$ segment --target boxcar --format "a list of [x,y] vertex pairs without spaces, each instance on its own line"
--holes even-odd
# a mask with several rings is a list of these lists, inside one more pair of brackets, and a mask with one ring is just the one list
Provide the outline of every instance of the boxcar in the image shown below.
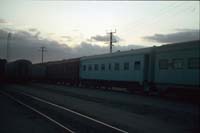
[[31,67],[31,79],[34,81],[44,81],[46,77],[46,64],[33,64]]
[[32,63],[30,61],[26,60],[15,60],[17,61],[7,63],[6,66],[5,72],[6,76],[6,78],[8,81],[12,81],[21,82],[28,81],[30,79],[31,65]]
[[7,61],[4,59],[0,59],[0,83],[4,82],[5,76],[5,66]]
[[79,70],[80,58],[73,58],[75,59],[70,59],[66,60],[51,62],[47,63],[46,68],[47,79],[52,82],[60,82],[73,85],[78,85],[79,83]]

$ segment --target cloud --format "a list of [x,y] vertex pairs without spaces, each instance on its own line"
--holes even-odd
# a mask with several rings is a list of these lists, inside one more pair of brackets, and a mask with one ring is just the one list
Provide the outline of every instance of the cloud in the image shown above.
[[2,19],[0,19],[0,24],[4,24],[8,23],[6,20]]
[[0,30],[0,40],[6,38],[7,37],[8,33],[3,30]]
[[[10,56],[11,60],[22,59],[27,59],[32,61],[33,62],[40,62],[41,58],[41,53],[39,50],[40,47],[43,46],[47,47],[48,52],[45,53],[45,59],[46,61],[50,60],[54,60],[66,58],[71,56],[70,53],[71,48],[63,44],[61,44],[55,41],[51,41],[46,39],[38,39],[38,31],[36,35],[34,35],[26,31],[13,31],[11,37],[10,43],[10,47],[9,52],[10,50]],[[8,33],[8,31],[2,30],[0,30],[0,58],[5,58],[6,56],[6,47],[7,41],[6,41]]]
[[38,29],[34,28],[32,28],[28,29],[29,32],[33,34],[34,34],[35,39],[36,38],[39,38],[39,36],[41,33]]
[[35,28],[31,28],[29,29],[28,30],[28,31],[33,32],[37,32],[39,31]]
[[147,36],[143,37],[143,39],[154,42],[165,43],[169,43],[182,42],[187,41],[198,40],[200,39],[199,36],[199,30],[197,29],[176,29],[177,32],[168,34],[155,34],[152,36]]
[[[80,44],[75,47],[72,48],[65,44],[62,44],[58,42],[43,38],[39,38],[37,37],[28,30],[29,31],[18,30],[8,31],[4,29],[0,29],[0,58],[5,58],[6,56],[6,47],[7,41],[6,41],[8,33],[8,32],[12,32],[10,43],[10,50],[9,48],[10,54],[10,61],[12,61],[18,59],[27,59],[33,62],[34,63],[41,62],[41,53],[40,48],[41,46],[45,46],[47,48],[47,52],[44,53],[44,60],[46,61],[50,61],[66,59],[79,57],[93,55],[107,53],[109,52],[109,47],[102,47],[93,43],[92,45],[91,43],[84,41],[80,43]],[[113,52],[120,50],[120,51],[134,49],[143,47],[144,46],[134,45],[123,46],[115,45],[113,48]],[[36,33],[39,32],[38,29]]]
[[[94,45],[90,43],[86,42],[80,42],[82,43],[73,49],[71,50],[75,52],[73,53],[79,54],[79,56],[83,56],[96,55],[100,54],[109,53],[109,46],[104,46]],[[124,51],[134,49],[144,48],[146,46],[139,45],[135,45],[131,44],[126,46],[114,45],[113,48],[113,52],[115,52],[121,50],[119,51]]]
[[0,25],[11,25],[14,24],[4,19],[1,19],[0,17]]
[[68,41],[72,41],[74,39],[70,36],[63,35],[65,36],[61,36],[61,38],[67,40]]
[[42,33],[38,31],[38,32],[35,33],[34,37],[39,38],[39,35]]
[[93,45],[90,43],[84,41],[80,43],[81,44],[72,49],[74,52],[75,53],[79,54],[79,56],[86,56],[100,54],[105,53],[109,50],[106,50],[109,48],[98,46],[100,45]]
[[[88,40],[92,40],[100,42],[108,42],[110,40],[110,36],[108,35],[95,35],[97,36],[93,36]],[[118,42],[122,40],[122,39],[115,35],[116,36],[113,36],[112,40],[113,38],[113,42]]]
[[48,33],[49,36],[55,35],[55,33]]

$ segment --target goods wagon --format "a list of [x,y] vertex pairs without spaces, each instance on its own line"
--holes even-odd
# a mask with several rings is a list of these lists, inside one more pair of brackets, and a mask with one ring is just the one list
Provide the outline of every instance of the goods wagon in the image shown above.
[[79,70],[80,58],[73,58],[75,59],[61,60],[63,61],[48,62],[46,65],[46,75],[48,80],[52,82],[60,82],[73,85],[78,85],[79,83]]
[[31,67],[31,79],[34,81],[44,81],[46,77],[46,64],[33,64]]
[[7,63],[6,66],[5,72],[6,74],[6,78],[8,81],[12,81],[21,82],[28,81],[30,78],[31,67],[32,63],[30,61],[26,60],[15,60],[17,61]]
[[4,59],[0,59],[0,83],[4,82],[5,76],[5,66],[7,61]]

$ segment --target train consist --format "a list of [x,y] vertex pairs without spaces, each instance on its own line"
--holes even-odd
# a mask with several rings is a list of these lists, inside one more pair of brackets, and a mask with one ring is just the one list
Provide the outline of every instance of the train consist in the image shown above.
[[41,64],[31,64],[31,62],[23,60],[19,60],[11,63],[7,63],[5,67],[5,74],[7,79],[43,81],[57,83],[61,83],[73,85],[77,86],[96,87],[94,88],[102,87],[109,88],[116,87],[125,88],[131,91],[139,90],[145,92],[153,91],[164,92],[170,91],[177,92],[185,92],[200,91],[200,80],[200,40],[194,41],[171,44],[127,51],[119,52],[108,54],[97,55],[65,60],[59,61],[49,62]]

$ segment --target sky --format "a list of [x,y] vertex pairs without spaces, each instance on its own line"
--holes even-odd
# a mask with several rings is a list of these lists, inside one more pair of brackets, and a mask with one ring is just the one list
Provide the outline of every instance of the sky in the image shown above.
[[[114,50],[127,50],[130,48],[138,48],[177,42],[195,40],[199,40],[200,6],[199,1],[66,1],[62,0],[58,1],[48,0],[0,0],[0,46],[1,50],[0,57],[5,59],[5,40],[7,33],[11,31],[13,40],[10,42],[14,44],[25,43],[23,47],[31,48],[37,46],[37,47],[48,44],[48,48],[62,49],[63,53],[59,56],[54,55],[53,57],[48,59],[49,60],[64,58],[68,58],[109,52],[108,47],[109,38],[107,33],[111,31],[117,31],[114,34]],[[30,60],[37,63],[39,60],[39,56],[32,59],[30,55]],[[14,53],[18,45],[13,51],[13,59],[17,59],[17,57]],[[86,51],[90,48],[95,51]],[[69,51],[71,52],[69,56]]]

